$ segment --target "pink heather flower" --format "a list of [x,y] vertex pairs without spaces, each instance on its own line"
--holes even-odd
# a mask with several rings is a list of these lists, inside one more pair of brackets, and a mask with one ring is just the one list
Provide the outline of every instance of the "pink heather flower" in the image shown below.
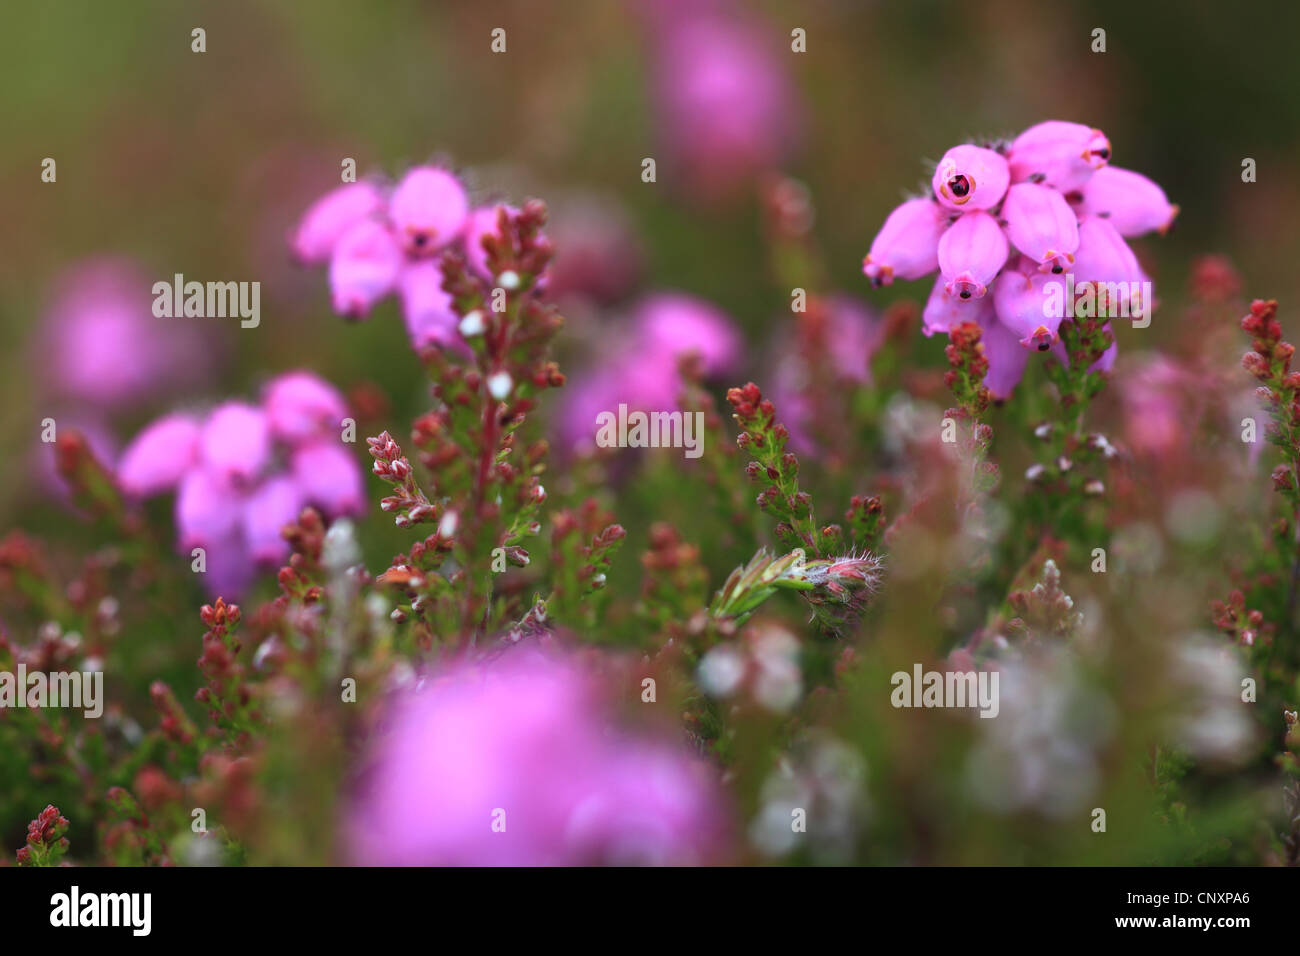
[[964,214],[945,231],[938,244],[938,260],[940,269],[947,282],[946,291],[961,298],[977,298],[985,295],[987,288],[1004,264],[1008,255],[1008,240],[995,219],[988,213],[978,210]]
[[435,675],[427,687],[395,703],[387,736],[376,743],[370,765],[346,813],[343,828],[350,862],[366,865],[554,865],[605,863],[691,864],[715,860],[724,847],[715,773],[680,749],[656,739],[615,729],[591,677],[572,660],[519,648],[484,664],[454,663]]
[[1059,339],[1058,330],[1063,319],[1066,294],[1064,277],[1034,271],[1027,274],[1013,269],[1006,269],[995,282],[993,300],[998,320],[1024,348],[1045,352]]
[[994,301],[989,297],[963,299],[958,295],[952,295],[947,292],[945,279],[941,275],[936,278],[922,315],[922,330],[927,337],[938,333],[946,336],[953,327],[967,321],[980,322],[985,313],[992,315]]
[[202,419],[179,413],[168,414],[144,429],[129,446],[117,470],[118,484],[130,495],[141,498],[176,487],[175,518],[178,551],[188,559],[194,547],[203,547],[207,568],[201,579],[210,596],[239,597],[254,579],[256,568],[280,565],[289,552],[280,530],[297,519],[305,505],[316,506],[328,519],[365,510],[360,466],[340,441],[339,426],[347,408],[336,388],[308,372],[298,371],[278,376],[265,386],[261,408],[233,400],[218,406]]
[[741,338],[732,321],[719,309],[704,300],[680,293],[659,293],[644,299],[634,313],[636,354],[674,360],[690,351],[701,355],[707,375],[721,374],[733,368],[740,354]]
[[401,273],[399,288],[405,322],[410,340],[417,350],[430,345],[450,348],[468,357],[472,352],[458,331],[459,316],[454,312],[452,296],[442,289],[443,275],[438,263],[430,260],[408,265]]
[[389,200],[388,215],[398,240],[409,256],[427,256],[442,248],[459,236],[469,211],[468,197],[462,184],[453,174],[441,168],[422,166],[411,169],[396,186]]
[[1122,236],[1137,236],[1154,230],[1165,234],[1178,212],[1180,207],[1169,202],[1164,191],[1153,181],[1138,173],[1112,166],[1107,166],[1095,173],[1083,187],[1079,211],[1080,215],[1093,215],[1106,218]]
[[[1149,309],[1153,303],[1143,303],[1141,283],[1147,279],[1135,255],[1120,234],[1108,220],[1094,216],[1085,216],[1079,223],[1080,242],[1073,268],[1077,299],[1079,285],[1084,282],[1103,283],[1128,283],[1130,314],[1139,309]],[[1107,309],[1118,309],[1118,304],[1109,304]],[[1098,290],[1099,296],[1105,290]]]
[[1008,164],[1005,158],[995,151],[967,144],[950,149],[938,163],[932,178],[933,191],[940,204],[954,211],[987,210],[996,206],[1006,193],[1010,180]]
[[1022,346],[1013,332],[990,312],[983,312],[980,318],[980,324],[983,331],[981,342],[989,367],[983,383],[997,400],[1007,400],[1023,376],[1030,352]]
[[753,175],[779,166],[795,141],[795,98],[777,46],[768,40],[769,34],[749,22],[742,11],[729,8],[707,11],[687,7],[657,18],[655,26],[654,89],[660,127],[672,157],[682,166],[686,180],[706,194],[728,193]]
[[[1094,302],[1097,315],[1143,315],[1153,304],[1142,302],[1147,277],[1122,235],[1166,228],[1177,211],[1156,184],[1138,174],[1108,166],[1111,146],[1102,132],[1079,124],[1051,121],[1026,129],[1005,151],[1011,183],[1002,198],[1000,152],[967,145],[950,149],[936,170],[932,184],[939,202],[962,213],[948,225],[942,212],[938,220],[937,263],[941,275],[931,290],[923,312],[924,334],[946,333],[959,322],[975,320],[983,327],[991,368],[988,381],[995,396],[1006,397],[1026,364],[1009,351],[998,361],[1009,342],[1024,350],[1051,351],[1063,362],[1067,358],[1058,334],[1067,303]],[[891,214],[863,265],[874,286],[888,284],[895,277],[920,278],[934,269],[926,257],[929,229],[935,227],[920,205],[905,204]],[[1115,290],[1111,283],[1127,283],[1131,302],[1114,304],[1105,299]],[[1117,351],[1113,344],[1093,367],[1104,372],[1112,367]],[[978,208],[986,203],[997,211],[998,219]],[[1074,299],[1066,295],[1066,279],[1074,283]],[[906,275],[897,263],[908,262]],[[991,284],[995,295],[985,296]]]
[[212,351],[205,347],[206,333],[196,325],[156,318],[152,313],[152,277],[144,274],[136,263],[118,258],[95,258],[72,267],[55,278],[53,296],[33,345],[39,350],[39,367],[48,371],[40,383],[53,399],[84,403],[107,413],[137,407],[158,396],[175,392],[204,378],[216,364]]
[[873,241],[868,255],[864,258],[863,271],[876,287],[890,285],[895,278],[907,280],[917,279],[938,269],[938,244],[948,224],[946,215],[938,204],[926,197],[906,201],[892,212]]
[[1010,186],[1000,214],[1006,223],[1006,234],[1011,243],[1024,255],[1054,272],[1060,273],[1073,262],[1079,239],[1076,216],[1060,192],[1047,186],[1026,182]]
[[334,310],[340,314],[354,318],[364,318],[377,302],[394,291],[404,263],[402,252],[391,231],[381,223],[366,219],[348,230],[335,246],[330,262],[329,276]]
[[358,515],[364,511],[365,496],[360,471],[355,459],[339,442],[332,440],[322,440],[299,447],[292,454],[292,468],[294,479],[307,500],[317,505],[330,517],[345,515]]
[[1125,432],[1129,445],[1140,453],[1159,457],[1180,448],[1184,442],[1189,408],[1187,393],[1197,387],[1196,379],[1175,362],[1161,355],[1153,355],[1139,360],[1120,380],[1123,397]]
[[357,319],[365,318],[378,302],[393,294],[398,294],[411,343],[417,350],[427,346],[450,347],[465,355],[471,354],[458,331],[434,256],[450,245],[464,243],[467,256],[481,265],[486,265],[481,243],[483,230],[494,229],[497,224],[475,214],[472,238],[466,235],[471,219],[467,192],[458,178],[448,171],[431,165],[412,168],[387,194],[371,184],[349,184],[375,191],[331,192],[309,209],[298,229],[293,248],[300,258],[313,262],[328,258],[332,306],[338,314]]
[[184,474],[197,464],[199,453],[200,422],[192,416],[178,413],[162,417],[144,429],[126,448],[117,467],[117,475],[120,487],[130,496],[147,497],[176,487]]
[[1031,127],[1019,135],[1011,144],[1008,155],[1009,165],[1013,183],[1038,179],[1065,193],[1081,188],[1094,172],[1107,164],[1111,154],[1109,141],[1101,131],[1080,124],[1060,121],[1047,121]]
[[347,406],[342,394],[332,385],[310,372],[298,371],[280,375],[267,384],[263,397],[263,405],[273,437],[288,443],[300,443],[324,434],[336,434],[342,429],[342,421],[347,415]]
[[270,431],[267,416],[260,408],[241,402],[227,402],[214,410],[209,416],[202,429],[199,440],[202,464],[224,483],[233,484],[247,483],[257,475],[267,463],[270,452]]
[[187,472],[180,482],[176,502],[175,512],[180,549],[183,554],[195,547],[205,547],[231,537],[238,529],[240,518],[241,494],[227,479],[211,470],[200,466]]
[[738,364],[742,339],[732,320],[709,302],[681,293],[659,293],[646,297],[634,309],[629,327],[612,329],[607,333],[609,345],[602,353],[597,367],[570,377],[557,423],[562,447],[577,447],[594,439],[596,416],[603,411],[617,411],[619,404],[627,404],[632,411],[676,411],[681,385],[678,367],[679,358],[691,351],[700,356],[706,376],[714,378],[729,374]]
[[283,527],[297,521],[304,504],[304,496],[297,482],[288,476],[281,475],[267,479],[246,498],[241,511],[243,542],[252,560],[265,565],[280,566],[288,556],[290,548],[281,533]]
[[383,193],[375,184],[363,181],[343,185],[330,191],[308,208],[290,241],[295,257],[304,264],[323,264],[329,261],[334,249],[346,232],[359,222],[378,215],[384,206]]

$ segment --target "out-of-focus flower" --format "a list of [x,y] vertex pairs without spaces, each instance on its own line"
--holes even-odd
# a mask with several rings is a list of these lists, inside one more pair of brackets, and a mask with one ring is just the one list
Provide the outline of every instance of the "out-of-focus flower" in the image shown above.
[[711,770],[674,746],[643,735],[614,729],[591,674],[571,659],[519,647],[486,663],[449,665],[397,704],[343,824],[350,861],[370,865],[556,865],[589,863],[688,864],[712,861],[725,849],[718,794]]
[[1194,386],[1195,378],[1174,361],[1161,355],[1150,355],[1134,363],[1130,373],[1123,376],[1121,382],[1126,437],[1129,445],[1139,453],[1162,457],[1187,443],[1189,403],[1184,390]]
[[204,548],[204,585],[212,596],[237,597],[249,586],[258,567],[275,567],[287,557],[289,546],[280,534],[284,526],[295,521],[304,505],[314,505],[328,517],[359,514],[365,509],[361,473],[357,461],[338,440],[346,407],[343,397],[330,385],[304,370],[283,374],[267,384],[260,406],[235,401],[223,403],[202,417],[184,412],[165,415],[142,430],[122,454],[116,470],[119,486],[132,498],[142,498],[176,489],[175,515],[178,552],[188,557],[193,548]]
[[1251,675],[1240,649],[1203,635],[1192,635],[1178,645],[1170,672],[1181,709],[1171,720],[1171,731],[1176,741],[1199,758],[1221,764],[1241,764],[1250,758],[1256,731],[1248,705],[1242,702],[1242,679]]
[[639,277],[642,265],[642,253],[634,234],[622,211],[611,203],[584,197],[554,208],[548,229],[557,253],[547,271],[547,293],[557,300],[580,295],[598,304],[607,304],[618,300],[628,293]]
[[685,179],[700,193],[712,196],[728,193],[759,173],[778,167],[797,140],[796,97],[777,48],[745,12],[725,3],[647,5],[653,54],[653,94],[661,132],[670,156],[678,164]]
[[474,272],[490,281],[482,238],[495,231],[499,204],[471,210],[465,187],[454,174],[440,167],[427,165],[412,168],[394,185],[368,181],[343,185],[326,194],[307,210],[289,242],[297,259],[305,264],[328,264],[333,307],[339,315],[364,319],[376,304],[391,295],[397,295],[413,348],[451,348],[467,356],[470,351],[457,329],[459,318],[453,310],[451,297],[443,288],[443,274],[435,256],[448,247],[462,248]]
[[779,857],[804,851],[816,862],[833,863],[852,859],[856,841],[871,811],[866,794],[866,766],[859,754],[841,741],[819,734],[801,742],[792,754],[781,758],[777,768],[764,783],[760,797],[760,808],[749,829],[750,841],[763,856]]
[[635,307],[628,323],[607,333],[611,344],[599,356],[599,364],[587,373],[571,377],[559,421],[561,445],[572,448],[594,440],[597,413],[616,410],[620,404],[626,404],[630,411],[674,411],[682,384],[678,370],[678,360],[691,352],[699,356],[704,374],[713,379],[734,370],[740,354],[741,340],[737,329],[727,315],[706,301],[680,293],[661,293],[646,297]]
[[210,350],[205,347],[203,332],[194,325],[159,319],[152,314],[151,281],[137,264],[124,259],[98,258],[74,266],[56,278],[54,295],[35,345],[41,350],[40,367],[49,371],[42,383],[54,399],[88,404],[106,412],[135,407],[194,383],[215,365]]
[[[864,272],[875,286],[890,284],[894,278],[921,278],[938,268],[940,273],[922,314],[925,335],[945,334],[966,321],[980,324],[990,361],[987,385],[996,397],[1006,398],[1023,375],[1025,358],[1000,346],[1011,340],[1031,351],[1052,351],[1062,362],[1068,361],[1058,333],[1063,319],[1075,318],[1078,302],[1089,302],[1076,315],[1103,319],[1148,316],[1153,305],[1148,279],[1124,237],[1167,228],[1177,211],[1157,185],[1139,174],[1109,167],[1110,143],[1100,131],[1075,123],[1050,121],[1031,127],[1009,144],[965,145],[949,149],[934,171],[932,197],[910,199],[888,216],[864,261]],[[1114,342],[1091,369],[1109,371],[1117,352]],[[999,325],[1013,333],[1008,337],[995,330]]]
[[801,698],[803,688],[799,641],[795,635],[779,625],[766,623],[749,628],[740,642],[719,644],[709,650],[701,660],[697,670],[697,679],[706,692],[716,697],[729,698],[742,690],[763,708],[778,713],[790,710]]

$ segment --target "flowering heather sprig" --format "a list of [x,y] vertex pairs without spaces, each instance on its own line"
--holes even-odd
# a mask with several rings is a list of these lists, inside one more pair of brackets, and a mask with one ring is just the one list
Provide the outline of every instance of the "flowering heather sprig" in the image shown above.
[[69,847],[69,842],[64,835],[69,825],[68,821],[54,805],[48,805],[28,825],[27,830],[26,845],[16,852],[18,866],[45,867],[57,866]]
[[1292,372],[1290,366],[1295,346],[1282,339],[1282,330],[1276,318],[1277,304],[1275,300],[1254,300],[1249,312],[1241,321],[1241,327],[1252,339],[1252,350],[1243,356],[1242,366],[1262,383],[1256,392],[1267,405],[1274,424],[1267,430],[1268,440],[1284,452],[1285,462],[1274,469],[1272,476],[1274,484],[1294,510],[1300,509],[1300,372]]
[[777,518],[775,533],[782,545],[791,550],[801,548],[816,555],[820,554],[819,539],[813,514],[811,496],[799,490],[797,456],[784,450],[790,434],[785,426],[775,421],[775,409],[771,401],[764,398],[758,386],[751,382],[742,387],[731,388],[726,395],[734,410],[734,418],[741,430],[737,438],[738,448],[753,453],[756,459],[746,466],[746,473],[752,481],[769,485],[756,497],[759,508]]
[[381,500],[380,507],[386,513],[396,512],[394,520],[398,528],[407,528],[420,522],[435,522],[440,518],[439,509],[431,504],[416,480],[410,462],[402,453],[401,448],[385,430],[379,436],[367,438],[368,451],[375,460],[372,469],[374,475],[394,486],[395,493]]
[[[907,200],[887,217],[862,266],[873,286],[889,285],[895,278],[917,279],[939,270],[923,314],[925,335],[950,331],[953,326],[974,321],[987,331],[992,368],[987,385],[996,398],[1007,398],[1023,375],[1028,351],[1054,351],[1063,361],[1061,323],[1067,316],[1067,278],[1084,298],[1082,308],[1109,316],[1149,315],[1154,303],[1144,300],[1143,287],[1149,282],[1125,238],[1168,229],[1178,211],[1158,185],[1140,174],[1110,166],[1111,147],[1103,132],[1078,123],[1047,121],[1030,127],[1009,143],[965,144],[949,149],[934,169],[931,196]],[[1113,364],[1114,349],[1108,349],[1101,365]]]
[[1247,610],[1245,594],[1239,589],[1234,589],[1225,601],[1216,600],[1210,603],[1215,626],[1223,633],[1231,637],[1234,643],[1247,647],[1270,644],[1276,629],[1274,624],[1265,620],[1263,613],[1257,609]]
[[702,563],[699,545],[684,540],[673,526],[665,522],[656,522],[649,528],[649,547],[640,555],[643,574],[640,598],[636,608],[638,616],[650,623],[656,631],[668,638],[678,636],[683,629],[680,624],[693,616],[707,601],[708,573]]
[[1073,635],[1082,621],[1082,614],[1075,609],[1074,601],[1061,587],[1061,574],[1054,560],[1048,559],[1043,566],[1040,580],[1029,590],[1014,590],[1008,597],[1008,602],[1016,616],[1008,622],[1008,629],[1028,639],[1066,639]]
[[773,556],[765,549],[760,549],[745,566],[736,568],[715,596],[710,608],[711,617],[740,625],[779,590],[796,590],[813,608],[815,618],[829,632],[838,633],[859,614],[879,585],[881,577],[881,560],[875,556],[868,554],[809,560],[802,549],[795,549],[785,555]]
[[214,605],[204,605],[200,612],[201,620],[208,629],[202,637],[203,652],[197,663],[208,683],[194,694],[196,700],[207,707],[215,727],[223,727],[228,736],[238,739],[252,730],[263,719],[253,700],[250,688],[244,677],[244,667],[237,659],[242,644],[233,634],[240,622],[241,612],[237,605],[228,605],[219,597]]
[[998,467],[988,459],[993,437],[992,427],[979,420],[990,404],[991,394],[983,382],[989,369],[982,339],[984,333],[976,323],[965,322],[950,331],[950,343],[944,350],[951,369],[945,373],[945,382],[954,394],[959,406],[947,410],[946,415],[959,425],[960,439],[956,444],[969,468],[967,476],[970,483],[970,493],[975,497],[993,491],[999,479]]
[[[547,604],[564,617],[573,621],[579,614],[579,606],[585,602],[585,623],[593,624],[599,604],[589,599],[605,588],[607,572],[626,535],[625,529],[613,521],[613,514],[601,509],[594,500],[588,498],[576,512],[566,509],[556,514],[553,520],[552,543],[553,592]],[[521,560],[526,564],[528,556],[524,553]]]

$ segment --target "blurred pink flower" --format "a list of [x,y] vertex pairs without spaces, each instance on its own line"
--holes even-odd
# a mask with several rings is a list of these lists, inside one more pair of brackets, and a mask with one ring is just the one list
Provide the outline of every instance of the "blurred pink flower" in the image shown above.
[[260,406],[237,401],[225,402],[201,417],[183,413],[166,414],[141,431],[122,454],[116,470],[119,485],[130,497],[143,498],[175,489],[175,517],[178,552],[189,558],[193,548],[205,549],[204,587],[212,596],[237,597],[250,585],[258,568],[276,568],[287,558],[289,549],[280,529],[296,520],[303,506],[314,505],[329,518],[362,513],[365,504],[360,464],[339,440],[347,404],[335,388],[310,373],[296,370],[268,382]]
[[65,270],[55,281],[55,292],[36,343],[41,352],[40,367],[49,371],[40,384],[55,398],[87,403],[107,412],[136,407],[205,378],[213,367],[213,356],[205,344],[205,336],[197,325],[156,318],[152,313],[152,281],[133,261],[98,257]]
[[556,300],[580,295],[599,304],[607,304],[618,300],[628,293],[639,277],[642,265],[642,253],[632,229],[621,210],[611,203],[586,197],[554,207],[548,229],[556,252],[547,274],[547,292]]
[[715,860],[723,849],[723,821],[714,771],[676,746],[615,727],[591,674],[570,659],[520,647],[486,663],[449,665],[394,706],[386,736],[379,741],[343,824],[349,862],[367,865],[454,865],[691,864]]
[[653,58],[653,91],[661,132],[668,150],[693,188],[707,195],[725,194],[758,173],[779,167],[797,140],[797,99],[775,40],[738,8],[721,2],[671,6],[650,12]]
[[597,365],[570,378],[559,417],[560,445],[572,448],[594,439],[596,415],[602,411],[616,411],[620,404],[645,412],[675,410],[682,385],[677,365],[681,357],[692,352],[700,357],[705,375],[713,379],[734,370],[740,357],[741,337],[730,317],[706,301],[681,293],[657,293],[642,300],[635,306],[629,324],[608,330],[605,350],[597,353]]
[[377,183],[352,183],[334,189],[308,208],[289,242],[297,258],[305,264],[328,264],[333,309],[342,316],[364,319],[377,303],[393,294],[398,297],[412,346],[418,350],[427,346],[450,347],[468,356],[469,349],[459,334],[450,296],[442,288],[443,277],[435,256],[450,245],[461,245],[473,267],[484,272],[487,261],[480,242],[485,231],[495,229],[494,206],[471,212],[466,188],[454,174],[437,166],[416,166],[392,187]]

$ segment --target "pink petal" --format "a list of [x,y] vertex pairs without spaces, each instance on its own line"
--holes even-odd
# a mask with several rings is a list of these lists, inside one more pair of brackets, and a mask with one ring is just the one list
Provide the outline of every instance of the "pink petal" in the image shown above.
[[230,484],[206,468],[199,467],[191,470],[181,480],[175,504],[175,517],[181,553],[186,555],[195,547],[208,547],[237,532],[242,506],[241,496]]
[[306,501],[318,507],[330,518],[345,515],[360,515],[364,510],[365,502],[360,469],[355,456],[336,443],[328,441],[319,441],[302,446],[294,452],[292,460],[293,475]]
[[352,226],[380,211],[383,205],[383,198],[378,188],[369,182],[357,182],[343,185],[328,192],[309,207],[299,224],[291,241],[293,252],[300,261],[307,264],[322,264],[328,261],[337,243]]
[[461,182],[450,172],[436,167],[422,166],[410,170],[393,191],[389,204],[389,217],[401,245],[409,255],[428,256],[458,237],[469,211],[468,197]]
[[364,220],[348,230],[336,245],[330,260],[330,282],[334,310],[339,314],[355,318],[365,317],[377,302],[393,291],[404,260],[401,251],[391,233],[385,226],[373,220]]
[[173,488],[198,459],[200,425],[193,417],[182,414],[170,414],[156,420],[135,437],[122,455],[117,471],[119,485],[129,496],[146,497]]
[[1029,128],[1013,141],[1007,156],[1013,182],[1021,182],[1036,177],[1063,192],[1069,192],[1083,186],[1094,172],[1107,164],[1111,155],[1109,141],[1101,131],[1081,124],[1059,121],[1048,121]]
[[1021,253],[1055,272],[1061,272],[1073,262],[1073,255],[1079,244],[1077,218],[1060,192],[1049,187],[1032,183],[1019,183],[1008,190],[1001,214],[1006,223],[1007,235],[1011,242]]
[[302,509],[302,495],[295,481],[287,476],[276,476],[265,481],[249,495],[244,503],[241,518],[245,543],[252,561],[277,566],[282,564],[289,555],[290,546],[281,533],[283,526],[296,522]]
[[279,375],[269,383],[264,392],[263,405],[273,436],[294,445],[330,431],[336,431],[342,427],[342,419],[347,416],[347,406],[341,393],[332,385],[310,372],[297,371]]
[[937,276],[923,312],[922,332],[928,337],[938,333],[946,337],[953,327],[967,321],[975,321],[981,324],[992,316],[992,304],[989,297],[963,299],[946,291],[946,280],[941,276]]
[[1063,277],[1034,272],[1028,276],[1013,270],[1006,270],[995,282],[993,299],[997,317],[1001,325],[1014,334],[1022,347],[1038,351],[1046,351],[1059,339],[1058,331],[1066,309],[1066,285]]
[[990,367],[983,382],[995,399],[1004,400],[1009,398],[1015,387],[1022,379],[1030,353],[1020,345],[1014,332],[994,319],[980,323],[984,333],[981,340]]
[[209,416],[200,433],[200,454],[203,465],[224,480],[236,483],[246,483],[255,477],[267,463],[270,451],[270,431],[267,417],[259,408],[242,402],[228,402],[217,407]]
[[1112,166],[1108,166],[1096,172],[1083,188],[1079,212],[1104,217],[1124,236],[1136,236],[1154,230],[1164,233],[1168,229],[1179,210],[1178,206],[1170,203],[1160,186],[1141,174]]
[[1009,252],[1007,238],[993,217],[985,212],[977,210],[964,214],[945,231],[938,244],[938,258],[940,269],[947,282],[945,288],[948,293],[965,299],[983,297],[988,286],[1006,261]]
[[941,207],[926,197],[906,201],[892,211],[872,243],[870,253],[864,258],[863,271],[877,287],[891,284],[895,278],[909,280],[923,277],[938,268],[937,250],[940,239],[947,225],[947,219]]
[[952,210],[961,211],[977,209],[987,210],[996,205],[1006,192],[1010,179],[1008,164],[1005,158],[995,151],[971,145],[962,145],[950,149],[938,163],[932,178],[932,186],[939,203]]
[[399,278],[399,291],[404,319],[412,345],[417,350],[431,345],[443,348],[450,348],[467,357],[473,354],[458,331],[459,316],[454,312],[452,296],[442,289],[443,275],[438,264],[430,259],[405,266]]

